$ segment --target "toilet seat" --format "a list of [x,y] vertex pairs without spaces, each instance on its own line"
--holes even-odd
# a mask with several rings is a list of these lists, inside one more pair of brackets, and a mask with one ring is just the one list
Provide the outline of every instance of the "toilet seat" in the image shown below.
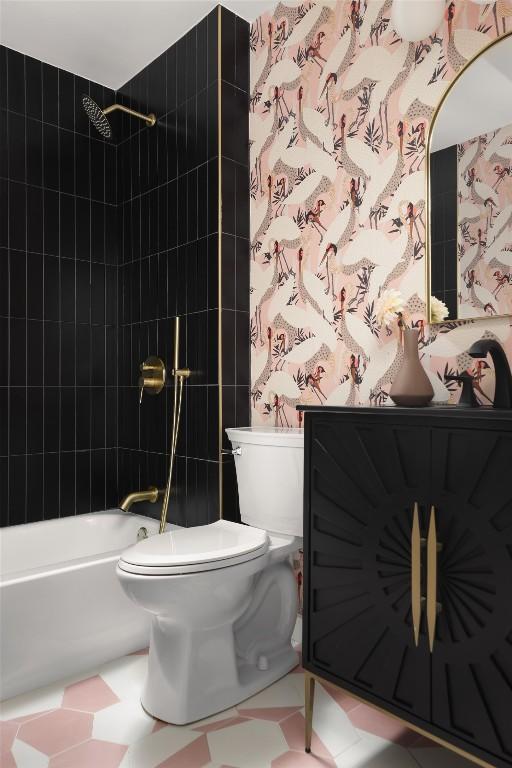
[[212,524],[174,531],[154,536],[139,542],[123,552],[118,564],[120,569],[129,573],[151,576],[156,575],[172,575],[202,572],[210,570],[224,568],[254,559],[266,553],[269,546],[269,538],[266,532],[260,529],[227,521],[221,520]]

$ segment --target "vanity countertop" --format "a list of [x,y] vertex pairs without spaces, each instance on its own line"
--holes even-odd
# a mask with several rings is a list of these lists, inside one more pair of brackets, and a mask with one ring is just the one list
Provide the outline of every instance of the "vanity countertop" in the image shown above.
[[452,405],[434,405],[423,407],[402,407],[393,405],[375,406],[329,406],[328,405],[297,405],[297,410],[307,413],[311,412],[318,413],[361,414],[373,416],[377,415],[392,418],[398,416],[430,416],[443,417],[447,416],[460,418],[491,419],[502,421],[512,421],[512,409],[500,409],[489,406],[483,406],[474,408],[468,407],[460,407]]

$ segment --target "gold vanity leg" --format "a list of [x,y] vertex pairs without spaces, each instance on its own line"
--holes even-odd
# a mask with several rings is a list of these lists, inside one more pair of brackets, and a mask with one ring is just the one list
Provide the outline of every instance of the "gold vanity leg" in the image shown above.
[[305,678],[305,752],[310,754],[311,750],[312,731],[313,709],[314,701],[315,679],[312,675],[305,671],[304,680]]

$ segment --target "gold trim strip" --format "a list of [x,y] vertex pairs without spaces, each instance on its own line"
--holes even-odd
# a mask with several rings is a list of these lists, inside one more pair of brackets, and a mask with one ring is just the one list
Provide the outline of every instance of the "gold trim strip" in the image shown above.
[[414,503],[413,522],[411,538],[411,596],[414,642],[417,647],[419,644],[419,639],[421,616],[421,538],[419,520],[419,507],[417,502]]
[[[350,697],[401,723],[406,727],[447,749],[483,768],[495,768],[495,766],[448,742],[442,738],[399,716],[382,707],[371,702],[356,694],[351,690],[346,689],[336,683],[333,683],[329,680],[325,680],[319,675],[305,670],[305,677],[311,677],[321,683],[324,682],[334,685]],[[313,713],[311,707],[311,723]],[[306,718],[308,715],[308,711],[306,707]]]
[[217,95],[218,103],[218,373],[219,407],[218,459],[219,463],[219,518],[223,520],[223,474],[222,451],[222,434],[223,414],[222,391],[222,355],[223,351],[222,344],[222,61],[221,57],[222,45],[222,6],[218,4],[217,44],[218,48],[217,57],[218,91]]
[[[431,272],[430,265],[431,261],[430,222],[431,200],[430,169],[430,160],[433,129],[441,109],[450,92],[468,67],[488,50],[512,35],[512,31],[499,36],[493,40],[465,63],[456,74],[442,96],[430,119],[426,144],[426,160],[425,164],[426,184],[426,212],[425,243],[425,269],[426,277],[425,281],[426,289],[426,322],[433,326],[441,323],[432,323],[431,318]],[[484,319],[488,319],[485,315],[471,318],[450,318],[449,321],[464,322]],[[501,315],[497,317],[507,317],[507,315]]]
[[431,506],[431,511],[427,543],[427,565],[428,569],[427,576],[427,620],[430,652],[434,648],[437,615],[437,561],[438,555],[436,522],[435,507]]

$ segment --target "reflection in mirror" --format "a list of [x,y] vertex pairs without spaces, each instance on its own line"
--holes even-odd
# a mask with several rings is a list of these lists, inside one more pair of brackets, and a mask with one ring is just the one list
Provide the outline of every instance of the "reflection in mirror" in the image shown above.
[[430,195],[429,218],[429,263],[430,271],[431,321],[439,321],[439,300],[447,306],[447,319],[463,319],[512,314],[512,36],[508,35],[489,47],[465,69],[449,90],[433,122],[429,144],[429,175]]

